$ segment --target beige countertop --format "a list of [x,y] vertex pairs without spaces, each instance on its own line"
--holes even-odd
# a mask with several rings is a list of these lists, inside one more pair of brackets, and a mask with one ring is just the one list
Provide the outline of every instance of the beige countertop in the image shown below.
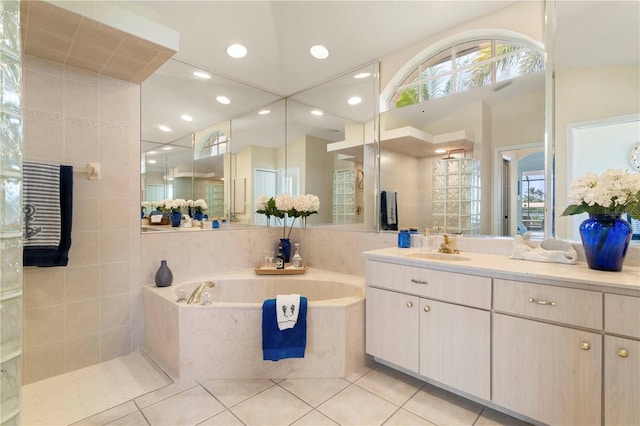
[[600,290],[615,293],[640,296],[640,266],[623,264],[622,271],[616,272],[601,271],[590,269],[585,262],[578,262],[574,264],[567,264],[540,262],[512,259],[509,255],[499,254],[488,254],[473,252],[463,252],[458,255],[449,256],[463,256],[465,260],[448,260],[412,258],[411,256],[420,253],[420,249],[412,248],[388,248],[364,252],[365,258],[369,260],[382,261],[410,266],[425,267],[444,271],[485,276],[544,284],[557,285],[594,290]]

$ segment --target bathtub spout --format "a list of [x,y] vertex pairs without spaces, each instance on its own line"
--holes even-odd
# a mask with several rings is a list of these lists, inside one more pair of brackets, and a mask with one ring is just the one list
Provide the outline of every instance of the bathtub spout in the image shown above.
[[202,292],[205,287],[213,288],[216,284],[212,281],[207,281],[203,283],[191,294],[191,295],[187,301],[187,304],[195,304],[200,303],[200,299],[201,295]]

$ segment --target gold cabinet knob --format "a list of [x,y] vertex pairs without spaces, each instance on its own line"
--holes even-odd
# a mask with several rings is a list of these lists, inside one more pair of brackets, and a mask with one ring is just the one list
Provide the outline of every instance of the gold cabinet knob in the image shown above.
[[590,350],[591,347],[589,343],[587,342],[581,342],[580,347],[581,349],[586,350],[584,351]]
[[413,306],[413,303],[409,301],[409,302],[406,303],[406,305],[409,309],[410,308]]
[[623,358],[625,358],[629,356],[629,352],[625,349],[623,348],[619,348],[617,351],[617,355]]
[[429,312],[430,311],[430,307],[429,306],[425,306],[424,309],[425,312]]

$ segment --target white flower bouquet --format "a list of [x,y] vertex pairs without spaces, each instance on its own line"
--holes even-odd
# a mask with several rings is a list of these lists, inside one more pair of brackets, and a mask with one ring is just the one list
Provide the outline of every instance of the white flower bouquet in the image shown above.
[[187,207],[187,201],[183,199],[174,199],[176,200],[168,199],[164,199],[158,206],[163,212],[170,213],[176,213],[181,212],[182,208]]
[[281,194],[275,198],[262,195],[256,200],[256,213],[261,214],[266,214],[268,223],[271,216],[282,218],[286,216],[293,219],[289,228],[288,235],[286,231],[286,221],[283,225],[283,237],[289,238],[292,229],[296,218],[300,217],[303,225],[306,225],[306,218],[311,215],[317,213],[320,207],[320,198],[312,194],[299,195],[294,199],[288,194]]

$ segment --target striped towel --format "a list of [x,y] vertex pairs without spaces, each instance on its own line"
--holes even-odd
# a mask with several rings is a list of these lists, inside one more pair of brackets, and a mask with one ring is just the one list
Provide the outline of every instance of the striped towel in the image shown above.
[[30,162],[23,162],[23,180],[24,190],[23,194],[24,210],[24,247],[59,247],[61,236],[60,180],[60,165]]

